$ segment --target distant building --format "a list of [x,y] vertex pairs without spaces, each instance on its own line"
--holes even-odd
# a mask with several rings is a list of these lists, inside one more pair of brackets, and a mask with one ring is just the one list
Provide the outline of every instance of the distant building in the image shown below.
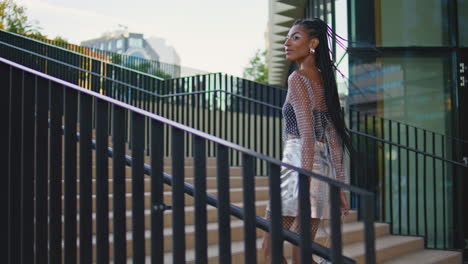
[[151,37],[147,39],[147,41],[152,48],[157,51],[157,52],[159,56],[159,61],[175,65],[181,65],[181,60],[179,55],[175,49],[175,48],[168,44],[166,40],[162,38],[155,37]]
[[160,57],[159,55],[147,41],[143,38],[143,34],[139,33],[128,33],[124,31],[117,31],[98,38],[85,41],[82,42],[81,45],[86,47],[98,49],[106,51],[115,52],[121,54],[152,60],[159,61]]

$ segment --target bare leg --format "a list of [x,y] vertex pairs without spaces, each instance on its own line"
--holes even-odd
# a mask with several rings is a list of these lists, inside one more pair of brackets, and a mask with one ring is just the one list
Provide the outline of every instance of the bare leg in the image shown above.
[[[316,218],[312,218],[311,221],[311,241],[314,241],[319,225],[320,221],[320,219]],[[292,256],[293,264],[299,264],[301,263],[300,256],[300,248],[296,246],[293,246],[292,251]],[[298,233],[299,231],[299,218],[297,217],[294,222],[291,228],[291,231],[294,232]],[[312,260],[311,259],[311,263],[315,264],[316,262]]]
[[[262,245],[265,263],[266,264],[271,263],[271,255],[270,240],[270,236],[269,232],[264,232],[264,237]],[[289,216],[283,216],[282,219],[282,224],[284,229],[288,229],[289,230],[294,221],[295,217]],[[264,217],[268,220],[270,220],[270,216],[268,210],[266,213],[266,217]],[[282,264],[287,264],[287,260],[283,257]]]

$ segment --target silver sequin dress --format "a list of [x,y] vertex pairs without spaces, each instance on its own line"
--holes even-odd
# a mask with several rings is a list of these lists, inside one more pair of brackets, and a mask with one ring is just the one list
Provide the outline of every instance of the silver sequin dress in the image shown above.
[[[283,107],[284,129],[284,137],[283,162],[312,171],[316,173],[345,182],[343,164],[343,153],[339,137],[327,111],[323,87],[319,84],[312,82],[302,71],[295,71],[288,77],[288,93]],[[298,173],[282,166],[281,173],[282,216],[298,216]],[[316,179],[310,179],[311,218],[329,219],[329,196],[328,185]]]

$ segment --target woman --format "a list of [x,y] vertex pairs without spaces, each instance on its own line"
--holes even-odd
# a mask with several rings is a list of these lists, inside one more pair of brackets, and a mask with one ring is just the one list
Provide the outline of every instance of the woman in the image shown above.
[[[287,60],[296,62],[299,69],[295,71],[288,77],[288,91],[283,109],[285,146],[283,152],[283,162],[326,176],[345,182],[343,163],[343,146],[350,150],[351,146],[350,137],[346,130],[339,101],[333,63],[330,58],[330,51],[328,45],[328,35],[329,29],[326,23],[319,19],[304,19],[295,22],[287,35],[284,46]],[[283,224],[284,228],[295,232],[299,231],[298,194],[298,179],[297,172],[283,167],[281,171],[281,189]],[[329,218],[329,207],[328,186],[319,180],[311,179],[310,184],[311,216],[311,238],[313,241],[321,220]],[[270,263],[270,240],[269,233],[265,233],[263,243],[265,263]],[[342,191],[340,196],[343,215],[347,215],[349,208],[345,195]],[[300,263],[300,252],[298,247],[293,247],[293,263]],[[266,214],[269,219],[269,207]],[[284,258],[283,263],[287,263]]]

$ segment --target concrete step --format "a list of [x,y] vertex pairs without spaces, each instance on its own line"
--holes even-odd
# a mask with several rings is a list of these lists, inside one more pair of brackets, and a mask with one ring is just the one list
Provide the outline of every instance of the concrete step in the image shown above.
[[[400,236],[388,235],[376,239],[376,259],[378,264],[396,257],[422,250],[424,249],[424,237]],[[365,246],[363,241],[345,246],[343,250],[343,254],[350,257],[354,259],[359,263],[365,263]]]
[[[185,209],[185,225],[194,225],[194,218],[195,210],[193,206],[186,206]],[[207,206],[207,223],[213,223],[217,222],[218,218],[218,209],[212,206]],[[259,216],[264,216],[266,208],[268,201],[260,201],[256,203],[256,214]],[[168,228],[172,226],[172,218],[173,214],[171,210],[167,210],[164,214],[164,227]],[[151,224],[151,210],[145,210],[145,230],[150,230]],[[126,227],[128,231],[132,230],[132,212],[127,210],[126,215]],[[113,215],[111,212],[109,215],[109,229],[113,231]],[[93,214],[93,235],[96,231],[96,216],[97,215]],[[235,203],[234,205],[242,208],[242,203]],[[232,217],[230,219],[234,220],[238,218]]]
[[[193,206],[187,206],[185,209],[185,221],[186,225],[194,225],[194,215],[195,211]],[[218,212],[217,208],[212,206],[207,206],[207,222],[210,223],[217,222]],[[268,201],[256,201],[256,216],[264,217]],[[172,210],[167,210],[164,214],[164,227],[172,227]],[[350,211],[350,214],[344,218],[344,223],[351,223],[357,220],[357,211]],[[149,230],[150,228],[151,210],[144,210],[145,220],[145,229]],[[132,230],[132,212],[127,210],[126,215],[126,226],[127,230]],[[113,214],[111,211],[109,214],[109,229],[113,231]],[[93,212],[93,234],[97,233],[96,232],[96,216]],[[242,208],[242,203],[234,203],[235,206]],[[231,219],[236,219],[235,217],[231,217]],[[328,223],[324,223],[325,227]],[[76,220],[79,221],[79,216]],[[356,237],[354,235],[350,237]]]
[[[216,166],[217,162],[217,158],[207,158],[206,160],[207,166]],[[193,166],[194,162],[193,158],[188,157],[184,159],[184,166]],[[172,158],[170,157],[165,157],[164,160],[164,166],[171,166],[172,164]],[[144,163],[149,164],[150,164],[151,160],[151,156],[144,156]],[[95,152],[93,149],[92,160],[92,164],[95,165]],[[108,159],[108,163],[112,166],[113,159],[109,157]],[[128,152],[125,154],[131,157],[131,152]],[[78,147],[77,156],[79,160],[79,149]]]
[[462,256],[461,252],[456,251],[440,250],[430,250],[426,249],[424,250],[416,251],[416,252],[398,257],[392,259],[383,263],[386,264],[405,264],[409,263],[420,264],[447,264],[462,263]]
[[[242,192],[242,188],[230,188],[230,203],[237,203],[243,201]],[[264,201],[269,199],[268,187],[256,187],[255,197],[257,201]],[[170,205],[172,204],[172,192],[166,190],[163,195],[165,204]],[[145,209],[149,209],[150,205],[151,193],[146,191],[144,194],[144,203]],[[126,201],[126,205],[127,210],[132,208],[132,193],[125,193]],[[194,204],[194,200],[192,196],[185,194],[185,205],[190,206]],[[109,210],[112,211],[113,209],[113,194],[110,193],[108,197],[109,203]],[[92,195],[92,199],[93,213],[96,209],[96,195]],[[217,189],[207,189],[207,192],[211,194],[216,196],[217,193]],[[62,195],[62,208],[64,205],[64,198]],[[79,194],[77,197],[77,203],[79,207]]]
[[[230,184],[230,188],[242,188],[242,176],[230,176],[229,179]],[[261,187],[268,187],[268,177],[263,177],[259,176],[255,178],[255,182],[256,186]],[[217,189],[217,177],[207,177],[206,179],[207,189]],[[144,192],[151,192],[151,180],[149,176],[144,177]],[[125,188],[128,193],[132,192],[132,178],[125,178]],[[113,179],[109,177],[109,183],[108,187],[109,189],[109,193],[113,193]],[[194,177],[186,177],[184,182],[194,185]],[[92,193],[95,194],[96,192],[96,179],[92,178]],[[170,191],[172,187],[164,183],[164,191]],[[79,195],[79,188],[80,182],[78,179],[77,184],[77,191]],[[62,192],[64,192],[64,184],[62,184]]]
[[[363,227],[362,223],[354,222],[343,224],[343,244],[346,245],[363,238]],[[239,220],[233,220],[231,223],[231,241],[243,241],[243,221]],[[218,225],[217,223],[207,223],[207,233],[208,245],[215,245],[218,241],[217,235]],[[186,231],[186,250],[193,250],[195,246],[194,231],[194,225],[186,225],[185,229]],[[164,246],[165,252],[170,252],[172,249],[172,228],[164,228]],[[384,224],[376,223],[375,228],[377,238],[389,234],[388,224]],[[127,253],[130,258],[131,255],[131,237],[130,232],[127,235]],[[321,244],[325,243],[326,237],[320,236],[315,240]],[[149,230],[146,231],[147,245],[147,251],[149,248]],[[257,237],[262,237],[263,231],[257,228]],[[285,247],[286,249],[291,248],[290,244],[286,242]]]
[[[230,167],[229,170],[229,176],[238,176],[236,177],[242,176],[242,167]],[[206,169],[206,176],[209,177],[216,177],[217,175],[217,167],[213,166],[207,166]],[[194,167],[192,166],[185,166],[184,169],[184,177],[194,177]],[[132,176],[132,168],[127,166],[125,168],[125,177],[127,178],[131,178]],[[164,172],[168,174],[172,175],[172,167],[170,166],[165,166],[164,168]],[[111,178],[113,173],[113,169],[112,165],[108,165],[108,177]],[[92,177],[95,178],[96,176],[96,168],[94,165],[92,168]],[[79,178],[79,167],[77,167],[77,178]],[[62,172],[63,176],[65,171],[65,170],[63,167]],[[148,175],[145,176],[149,177]]]
[[[244,236],[243,225],[243,220],[236,220],[231,222],[231,237],[232,241],[242,241]],[[218,238],[218,223],[211,223],[207,225],[207,239],[208,245],[216,245]],[[194,234],[194,226],[186,226],[185,229],[186,233],[185,238],[186,249],[193,249],[195,243]],[[172,228],[164,228],[164,252],[171,252],[172,248]],[[132,233],[128,232],[126,236],[127,255],[130,259],[133,254],[133,248]],[[150,256],[150,249],[151,233],[148,229],[145,234],[145,254]],[[109,242],[110,258],[113,259],[114,251],[113,236],[111,233],[109,237]],[[257,238],[261,238],[263,232],[259,229],[257,229],[256,234]],[[95,237],[93,237],[93,252],[96,252],[96,244]],[[93,261],[95,261],[95,254],[93,254]]]
[[[231,259],[232,263],[244,263],[244,241],[233,241],[231,244]],[[208,259],[208,263],[219,263],[219,252],[218,245],[209,245],[207,249]],[[352,230],[357,223],[353,223],[350,225],[345,224],[343,227],[343,236],[344,246],[346,247],[347,243],[344,242],[353,240],[352,236],[354,235]],[[257,241],[257,260],[259,264],[264,264],[262,245],[263,238],[259,238]],[[292,254],[292,245],[288,242],[284,242],[284,255],[289,261],[291,263],[290,259]],[[194,249],[188,249],[186,252],[186,263],[195,263],[195,254]],[[168,264],[173,263],[172,258],[172,253],[169,252],[165,254],[164,264]],[[387,226],[387,233],[388,231],[388,225],[384,224],[376,223],[376,230],[380,230],[382,226]],[[322,238],[315,241],[321,243]],[[380,236],[382,233],[376,233],[376,236]],[[150,259],[148,256],[147,261]]]

